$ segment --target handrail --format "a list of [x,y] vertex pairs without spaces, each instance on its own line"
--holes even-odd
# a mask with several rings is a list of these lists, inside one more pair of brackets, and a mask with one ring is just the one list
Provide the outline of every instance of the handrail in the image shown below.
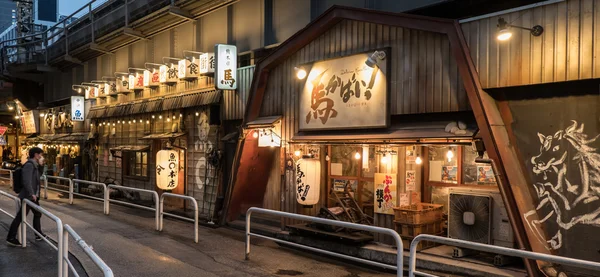
[[[21,243],[23,248],[27,247],[26,246],[26,234],[27,228],[24,226],[27,226],[26,217],[26,210],[28,205],[33,209],[34,209],[56,222],[57,228],[57,234],[58,256],[58,276],[63,276],[63,265],[62,261],[63,253],[63,225],[61,219],[57,217],[43,208],[38,205],[27,199],[22,199],[21,212],[22,217],[21,226]],[[34,228],[34,232],[39,236],[42,236],[37,232]],[[49,241],[44,238],[44,240],[53,246]]]
[[[83,180],[77,179],[73,179],[71,184],[70,193],[74,195],[91,199],[98,200],[103,202],[103,210],[104,214],[108,215],[109,213],[108,201],[107,200],[109,197],[109,191],[107,186],[105,183]],[[75,183],[92,185],[102,187],[103,191],[103,198],[100,198],[80,193],[74,193],[72,187]]]
[[13,179],[13,171],[8,169],[0,169],[0,173],[3,172],[7,172],[8,170],[9,174],[9,178],[4,177],[0,177],[0,179],[7,180],[11,181],[10,182],[10,186],[12,187]]
[[[42,177],[44,178],[45,184],[45,192],[44,198],[47,199],[48,181],[49,178],[57,180],[67,181],[69,184],[69,192],[68,190],[69,198],[69,204],[73,205],[73,180],[69,178],[63,177],[53,176],[43,175]],[[57,191],[63,191],[58,189],[52,188],[49,189]]]
[[152,211],[155,211],[155,227],[158,232],[159,228],[159,214],[160,210],[159,203],[159,197],[157,192],[143,189],[128,187],[111,184],[107,186],[110,188],[135,191],[140,192],[144,192],[152,194],[154,198],[156,204],[156,208],[153,208],[117,200],[111,200],[109,194],[105,192],[106,214],[109,215],[110,201],[121,204],[140,208]]
[[[159,226],[159,231],[163,231],[163,215],[166,215],[180,219],[194,222],[194,231],[195,237],[194,239],[195,243],[198,243],[198,204],[196,199],[190,196],[176,194],[170,193],[163,193],[160,197],[160,208],[159,215],[160,213]],[[194,218],[192,219],[169,213],[164,212],[164,198],[168,196],[176,198],[185,199],[192,201],[194,208]]]
[[546,254],[528,251],[485,244],[468,241],[449,238],[432,235],[421,234],[415,237],[411,243],[410,247],[409,270],[409,277],[419,276],[432,277],[438,277],[435,275],[416,271],[416,249],[420,241],[428,241],[458,247],[471,249],[479,251],[492,253],[534,260],[540,260],[552,263],[566,265],[591,270],[600,271],[600,263]]
[[[15,201],[15,209],[16,213],[20,212],[20,204],[21,202],[19,198],[13,195],[8,193],[1,190],[0,191],[0,195],[2,195]],[[0,208],[0,212],[1,212],[14,219],[16,217],[14,216],[8,212]],[[21,233],[19,229],[18,233],[18,237],[19,241],[22,241]]]
[[[65,224],[64,227],[65,232],[63,232],[63,249],[68,250],[68,239],[69,233],[84,252],[104,274],[104,277],[113,277],[113,273],[111,269],[93,250],[68,224]],[[63,268],[70,265],[68,251],[65,250],[63,260]],[[69,270],[65,270],[64,273],[65,273],[64,277],[68,277]]]
[[[393,230],[386,228],[334,220],[284,212],[260,208],[254,207],[250,207],[246,214],[246,226],[245,259],[249,261],[250,247],[250,236],[252,236],[274,241],[278,243],[290,245],[299,248],[350,260],[374,266],[382,267],[388,269],[396,270],[398,277],[403,277],[403,243],[399,234]],[[389,235],[395,238],[397,255],[396,260],[396,266],[381,263],[342,254],[291,242],[257,234],[250,232],[251,217],[252,213],[260,213],[278,216],[287,218],[324,224],[382,234]]]

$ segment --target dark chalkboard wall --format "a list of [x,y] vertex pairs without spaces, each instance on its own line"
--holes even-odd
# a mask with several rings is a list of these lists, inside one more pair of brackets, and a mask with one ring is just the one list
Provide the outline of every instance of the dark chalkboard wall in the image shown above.
[[[555,237],[554,241],[546,244],[558,255],[600,262],[600,223],[600,195],[600,138],[596,138],[600,133],[600,97],[598,93],[598,86],[582,86],[578,89],[577,82],[570,85],[561,85],[512,89],[503,89],[502,94],[508,101],[514,121],[512,127],[520,154],[534,194],[537,198],[534,204],[539,207],[536,211],[539,219],[548,218],[544,223],[536,224],[525,218],[533,226],[543,225],[545,232],[545,238],[539,238],[544,242]],[[563,268],[570,276],[600,276],[600,274],[579,269]],[[561,87],[561,91],[556,91],[557,87]],[[589,178],[589,182],[585,182],[585,178]],[[551,87],[554,91],[546,90]]]

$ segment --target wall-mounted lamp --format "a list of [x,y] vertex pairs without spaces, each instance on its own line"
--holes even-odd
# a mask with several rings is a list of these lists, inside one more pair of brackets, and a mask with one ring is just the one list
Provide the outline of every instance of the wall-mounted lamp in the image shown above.
[[181,60],[182,60],[181,58],[167,57],[163,57],[162,60],[165,65],[176,64]]
[[110,81],[115,81],[116,79],[115,77],[107,76],[102,76],[101,79],[107,83]]
[[365,62],[366,65],[372,68],[374,68],[378,63],[380,61],[384,60],[386,57],[386,55],[384,51],[375,51],[369,56]]
[[152,71],[154,69],[158,69],[164,64],[152,63],[146,62],[144,65],[144,66],[147,70]]
[[304,68],[300,67],[294,67],[294,70],[296,74],[296,77],[301,80],[305,78],[306,78],[307,74],[306,70]]
[[415,163],[418,165],[422,164],[422,160],[420,156],[418,154],[415,161]]
[[86,88],[89,87],[95,87],[95,88],[99,87],[99,84],[88,82],[85,82],[81,83],[81,86]]
[[511,28],[516,28],[530,31],[531,35],[536,37],[541,35],[542,34],[544,30],[542,26],[538,25],[536,25],[531,28],[527,28],[519,26],[512,25],[507,22],[504,18],[499,18],[497,27],[498,27],[497,39],[501,41],[505,41],[511,38],[512,37],[512,33],[510,29]]
[[128,68],[129,74],[138,73],[142,73],[147,69],[141,68]]
[[195,58],[193,57],[199,56],[203,54],[204,54],[204,52],[192,51],[188,50],[184,50],[183,53],[183,55],[186,59],[191,60],[190,58]]

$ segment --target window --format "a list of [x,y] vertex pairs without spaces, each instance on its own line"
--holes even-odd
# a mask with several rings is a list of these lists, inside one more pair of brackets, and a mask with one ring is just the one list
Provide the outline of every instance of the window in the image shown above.
[[125,152],[124,159],[126,163],[124,167],[124,171],[125,171],[124,175],[131,177],[137,177],[148,178],[148,158],[149,152]]

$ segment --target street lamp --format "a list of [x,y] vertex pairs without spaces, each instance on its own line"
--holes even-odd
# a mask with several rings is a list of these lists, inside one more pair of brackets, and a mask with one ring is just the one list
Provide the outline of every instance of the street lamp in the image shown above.
[[532,28],[528,28],[509,24],[504,18],[499,18],[497,27],[498,27],[497,39],[501,41],[505,41],[511,38],[512,37],[512,33],[510,29],[511,28],[516,28],[530,31],[531,35],[536,37],[541,35],[542,34],[544,30],[542,26],[538,25],[533,26]]

